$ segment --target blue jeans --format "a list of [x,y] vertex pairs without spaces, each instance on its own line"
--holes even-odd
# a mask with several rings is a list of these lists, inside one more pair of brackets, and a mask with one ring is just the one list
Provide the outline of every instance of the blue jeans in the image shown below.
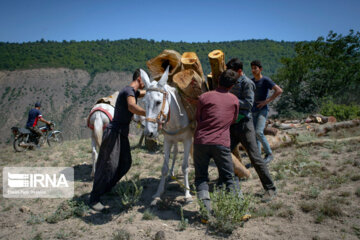
[[264,131],[266,123],[268,113],[268,109],[264,108],[259,111],[253,112],[252,113],[255,130],[257,142],[260,153],[261,155],[261,144],[263,147],[263,151],[264,149],[265,154],[269,155],[272,154],[272,151],[268,142],[264,134]]

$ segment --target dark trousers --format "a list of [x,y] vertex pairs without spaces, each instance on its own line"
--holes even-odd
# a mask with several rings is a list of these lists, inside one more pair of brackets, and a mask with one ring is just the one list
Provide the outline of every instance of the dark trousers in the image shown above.
[[33,133],[39,136],[40,137],[44,136],[43,135],[43,134],[40,129],[36,126],[34,127],[27,127],[28,131],[29,130]]
[[[234,180],[235,179],[233,166],[230,149],[224,146],[220,145],[212,145],[198,144],[194,144],[194,151],[193,151],[195,171],[195,184],[197,192],[201,196],[208,196],[209,187],[208,184],[209,179],[208,170],[209,162],[212,157],[218,169],[219,175],[219,183],[226,185],[227,189],[237,189],[238,186]],[[200,199],[204,199],[204,197],[200,197]]]
[[31,131],[34,134],[38,136],[38,139],[37,137],[35,143],[38,144],[40,143],[38,142],[42,142],[39,140],[43,138],[43,134],[40,129],[36,126],[34,127],[27,127],[27,129]]
[[252,119],[243,119],[238,123],[234,124],[230,127],[231,147],[230,147],[232,151],[240,142],[244,146],[249,156],[251,163],[254,167],[256,171],[265,190],[277,190],[271,177],[267,166],[264,162],[259,152],[256,140],[254,125]]
[[100,196],[110,191],[117,183],[129,170],[132,162],[129,141],[127,136],[121,135],[121,130],[112,129],[106,128],[103,135],[102,143],[100,147],[98,158],[96,165],[96,169],[94,179],[93,187],[90,198],[90,203],[95,203],[100,201]]

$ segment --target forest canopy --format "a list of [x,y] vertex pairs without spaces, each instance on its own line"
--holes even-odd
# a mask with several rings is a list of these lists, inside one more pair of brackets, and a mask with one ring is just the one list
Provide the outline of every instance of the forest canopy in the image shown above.
[[173,49],[181,54],[188,51],[197,53],[203,67],[205,75],[210,73],[210,66],[208,62],[208,53],[218,48],[223,51],[227,60],[233,57],[238,57],[244,62],[245,70],[250,75],[250,62],[255,59],[261,59],[268,75],[273,75],[281,65],[280,59],[284,57],[291,57],[295,56],[294,46],[296,42],[279,42],[268,40],[257,40],[196,43],[176,42],[162,41],[158,42],[153,40],[135,39],[112,41],[107,40],[87,41],[75,42],[77,41],[68,41],[58,42],[41,39],[40,41],[24,43],[10,43],[0,42],[0,70],[12,70],[55,67],[64,67],[72,69],[82,69],[87,71],[93,75],[99,72],[114,71],[127,71],[131,72],[138,68],[142,68],[146,69],[146,61],[158,55],[165,49]]

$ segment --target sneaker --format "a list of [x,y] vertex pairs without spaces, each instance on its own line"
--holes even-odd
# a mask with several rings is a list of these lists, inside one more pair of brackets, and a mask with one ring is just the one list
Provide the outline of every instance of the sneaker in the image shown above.
[[271,162],[274,158],[272,154],[266,154],[264,159],[264,163],[267,164]]
[[94,210],[99,212],[105,209],[104,204],[103,206],[100,202],[96,202],[98,203],[91,204],[91,208]]
[[261,200],[261,202],[269,202],[275,198],[277,194],[277,191],[275,190],[267,190],[263,196]]

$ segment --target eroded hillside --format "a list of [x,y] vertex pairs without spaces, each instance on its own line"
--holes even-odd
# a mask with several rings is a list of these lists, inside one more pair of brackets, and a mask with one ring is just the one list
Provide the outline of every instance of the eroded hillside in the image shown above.
[[89,112],[95,101],[101,97],[107,96],[125,86],[131,79],[131,73],[109,72],[97,74],[92,78],[86,71],[80,70],[73,70],[62,68],[39,69],[16,71],[0,71],[0,123],[1,127],[0,144],[10,143],[11,139],[10,127],[15,126],[24,126],[26,122],[29,109],[31,109],[36,101],[42,101],[42,113],[45,119],[55,121],[58,128],[64,132],[65,139],[75,139],[89,137],[90,133],[86,125],[86,119]]

